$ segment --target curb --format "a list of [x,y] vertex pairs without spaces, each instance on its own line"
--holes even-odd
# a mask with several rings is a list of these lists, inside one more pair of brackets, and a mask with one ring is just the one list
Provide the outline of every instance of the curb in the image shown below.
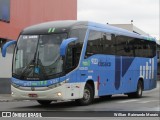
[[2,99],[0,99],[0,102],[13,102],[14,100]]
[[0,102],[15,102],[24,101],[26,100],[20,100],[8,99],[0,99]]

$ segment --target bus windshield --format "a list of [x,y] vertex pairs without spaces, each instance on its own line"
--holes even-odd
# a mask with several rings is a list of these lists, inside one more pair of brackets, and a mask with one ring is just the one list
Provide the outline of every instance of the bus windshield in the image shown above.
[[32,79],[39,80],[45,80],[48,78],[49,80],[49,76],[54,76],[54,75],[62,72],[63,61],[61,58],[59,53],[60,45],[61,44],[63,40],[67,38],[67,34],[65,33],[60,33],[62,34],[43,35],[21,35],[19,38],[15,51],[13,62],[13,74],[20,77],[22,79],[28,80]]

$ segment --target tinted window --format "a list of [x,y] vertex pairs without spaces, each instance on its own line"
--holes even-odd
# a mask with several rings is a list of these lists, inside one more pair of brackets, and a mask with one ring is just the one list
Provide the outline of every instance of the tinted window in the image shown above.
[[89,34],[88,42],[87,45],[85,57],[88,57],[95,54],[102,54],[102,48],[103,46],[101,42],[102,38],[101,37],[101,32],[93,31],[92,30]]
[[104,54],[108,54],[113,55],[115,54],[115,48],[116,50],[115,45],[115,35],[107,33],[102,33],[102,36],[103,38],[101,42],[103,47],[102,53]]
[[123,56],[134,56],[133,41],[133,39],[129,37],[125,36],[117,36],[116,39],[116,55]]
[[144,57],[151,58],[155,56],[156,54],[156,44],[155,42],[141,39],[135,38],[130,37],[122,35],[116,35],[108,33],[101,32],[95,31],[90,31],[89,37],[88,40],[86,52],[85,57],[86,58],[92,55],[97,54],[101,54],[116,55],[121,56],[138,57]]
[[69,72],[78,66],[79,61],[81,53],[84,40],[86,33],[86,29],[84,28],[80,28],[82,29],[75,29],[71,30],[70,35],[70,37],[74,37],[79,39],[75,42],[71,42],[68,46],[67,51],[66,62],[65,66],[66,70],[66,72]]
[[138,57],[146,57],[151,58],[155,56],[156,54],[156,46],[155,42],[145,40],[139,39],[134,39],[134,43],[132,44],[134,44],[135,56]]
[[86,28],[81,28],[77,29],[72,29],[70,33],[70,37],[73,37],[78,38],[78,41],[83,43],[84,41],[84,40],[86,33]]
[[135,38],[124,36],[116,36],[116,55],[122,56],[139,57],[144,57],[151,58],[155,56],[156,54],[156,46],[155,42],[151,41],[149,41],[141,39]]

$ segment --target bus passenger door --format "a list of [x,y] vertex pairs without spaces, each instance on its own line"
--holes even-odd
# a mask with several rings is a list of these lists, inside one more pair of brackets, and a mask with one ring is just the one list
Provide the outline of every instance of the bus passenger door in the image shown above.
[[98,94],[100,96],[106,95],[110,95],[114,93],[115,89],[114,84],[115,80],[114,82],[115,78],[115,72],[114,68],[115,64],[115,57],[110,55],[106,55],[108,56],[100,56],[99,58],[98,67],[97,74]]
[[69,83],[65,84],[68,86],[66,86],[66,90],[65,91],[68,98],[68,99],[72,98],[71,99],[79,98],[80,92],[80,85],[78,83],[77,70],[74,69],[76,68],[78,64],[79,58],[77,54],[77,49],[75,43],[74,44],[73,42],[69,44],[67,48],[66,57],[65,64],[64,68],[65,66],[65,72],[67,73],[66,78],[67,79],[69,80]]

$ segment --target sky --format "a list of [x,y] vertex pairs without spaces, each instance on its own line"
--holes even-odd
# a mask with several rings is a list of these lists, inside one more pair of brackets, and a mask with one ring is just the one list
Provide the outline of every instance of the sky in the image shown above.
[[139,28],[145,32],[149,34],[153,37],[155,37],[160,40],[160,33],[159,28],[160,24],[159,20],[160,16],[160,10],[159,8],[160,0],[78,0],[78,14],[77,19],[80,20],[84,20],[96,22],[106,24],[106,23],[113,24],[130,24],[132,19],[133,21],[133,25],[134,25]]

